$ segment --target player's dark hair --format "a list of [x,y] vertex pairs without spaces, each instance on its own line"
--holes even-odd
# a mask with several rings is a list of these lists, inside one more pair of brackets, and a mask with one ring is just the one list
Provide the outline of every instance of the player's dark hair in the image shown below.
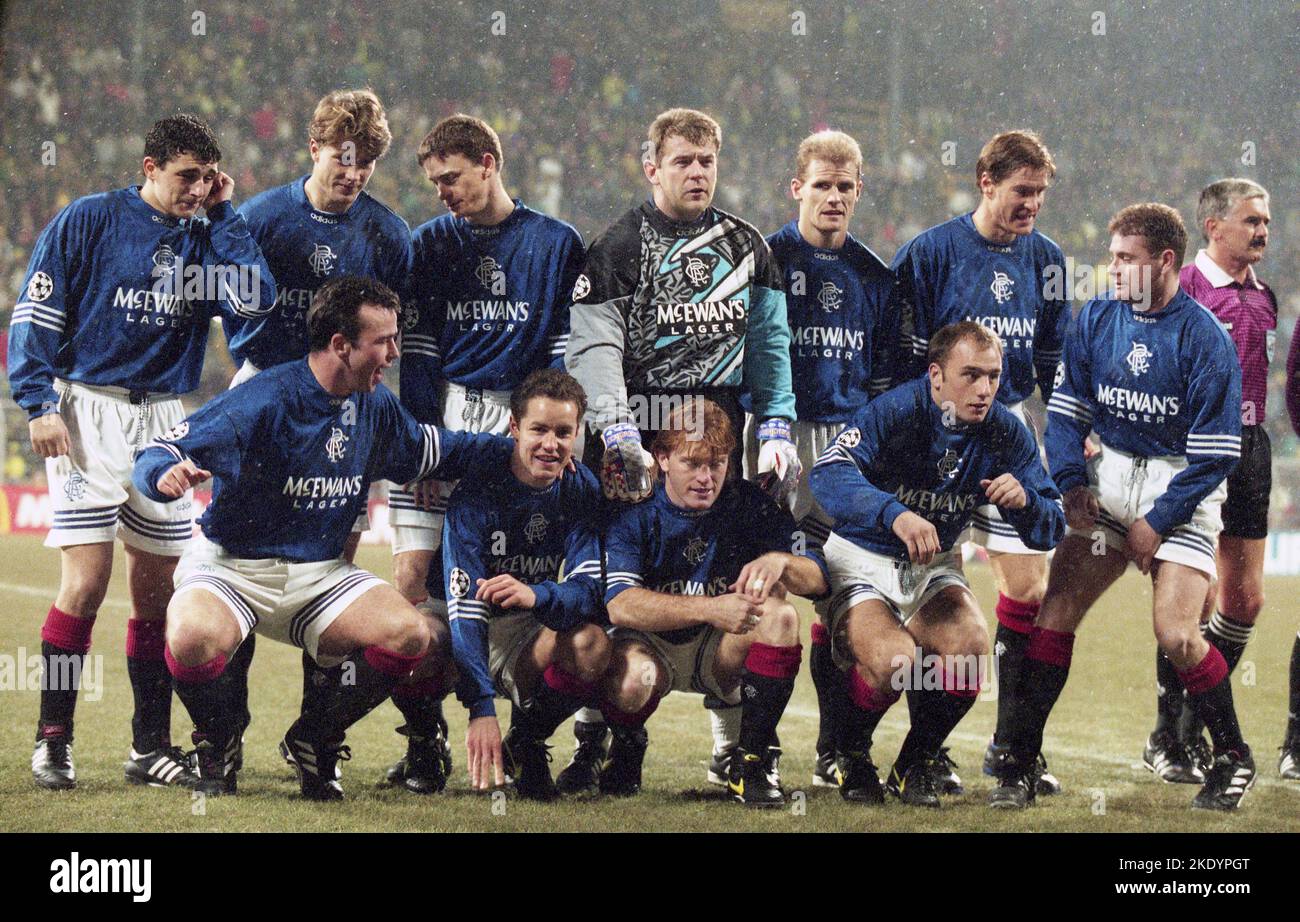
[[1219,180],[1206,186],[1200,193],[1196,215],[1197,222],[1201,230],[1204,241],[1209,242],[1206,222],[1211,218],[1222,221],[1239,202],[1252,198],[1262,198],[1266,207],[1269,201],[1269,194],[1263,186],[1247,178],[1234,177]]
[[1114,216],[1108,226],[1108,233],[1124,236],[1140,236],[1144,238],[1148,249],[1156,259],[1166,250],[1172,250],[1175,257],[1174,268],[1181,266],[1185,255],[1187,240],[1187,233],[1181,216],[1175,208],[1159,203],[1142,203],[1125,207]]
[[1036,170],[1046,170],[1049,180],[1056,174],[1056,163],[1042,139],[1034,132],[1029,130],[1014,130],[998,133],[982,148],[974,170],[977,186],[986,172],[996,185],[1017,170],[1026,167]]
[[588,402],[586,392],[578,381],[568,373],[555,368],[542,368],[534,371],[527,376],[521,384],[511,392],[511,412],[516,422],[522,422],[530,400],[539,397],[546,398],[559,402],[573,402],[578,408],[578,420],[581,421],[586,411]]
[[217,163],[223,158],[215,137],[205,122],[191,114],[179,114],[156,121],[146,136],[143,156],[153,159],[159,167],[165,167],[170,160],[187,153],[201,163],[208,164]]
[[314,352],[328,348],[333,335],[340,332],[350,343],[357,344],[362,327],[359,311],[363,305],[369,304],[397,312],[400,325],[402,308],[398,296],[388,287],[377,280],[355,276],[340,276],[325,283],[315,292],[307,318],[309,349]]
[[1002,343],[1001,338],[977,322],[973,321],[960,321],[943,327],[930,338],[927,357],[929,364],[936,364],[943,368],[953,348],[962,340],[970,340],[976,348],[994,348],[1002,355]]
[[439,121],[425,137],[417,150],[417,161],[422,167],[429,158],[445,159],[452,154],[459,154],[476,163],[480,163],[484,154],[491,153],[500,171],[504,160],[499,136],[489,124],[481,119],[458,112]]
[[691,460],[704,460],[710,463],[729,458],[736,445],[736,435],[730,419],[718,404],[704,397],[689,395],[680,398],[682,402],[670,410],[664,427],[655,433],[650,449],[656,457],[670,455],[683,446]]
[[386,152],[392,139],[384,108],[377,95],[369,89],[356,90],[336,90],[326,95],[318,102],[308,129],[309,138],[321,145],[341,146],[350,141],[356,145],[355,156],[361,162],[376,160]]

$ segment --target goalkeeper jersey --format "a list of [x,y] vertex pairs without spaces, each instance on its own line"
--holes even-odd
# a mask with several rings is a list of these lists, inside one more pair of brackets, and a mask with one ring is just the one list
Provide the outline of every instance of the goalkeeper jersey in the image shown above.
[[588,420],[598,428],[629,417],[628,400],[663,393],[748,390],[758,416],[796,418],[790,371],[790,335],[780,272],[765,240],[753,226],[717,208],[709,208],[695,222],[673,222],[648,200],[619,218],[591,247],[573,293],[572,328],[566,356],[567,369],[582,383],[591,400]]

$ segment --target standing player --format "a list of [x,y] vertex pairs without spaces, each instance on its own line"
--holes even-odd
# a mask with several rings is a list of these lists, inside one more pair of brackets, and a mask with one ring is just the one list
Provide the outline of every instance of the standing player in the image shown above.
[[825,594],[826,577],[816,558],[791,555],[795,529],[791,515],[751,482],[725,477],[737,439],[728,416],[714,402],[698,397],[672,412],[651,446],[663,479],[647,502],[622,507],[608,530],[606,600],[615,645],[604,687],[603,713],[614,726],[614,741],[598,779],[601,792],[625,797],[638,792],[647,740],[644,723],[669,691],[692,691],[742,706],[739,744],[729,761],[727,785],[737,800],[750,806],[780,806],[785,800],[767,757],[778,723],[792,693],[801,658],[798,613],[785,598],[786,590],[808,596]]
[[[799,463],[790,428],[796,413],[790,378],[790,335],[779,269],[765,241],[751,225],[713,206],[722,133],[716,120],[697,110],[674,108],[661,113],[650,126],[643,171],[652,189],[651,198],[626,213],[592,245],[574,291],[573,328],[566,355],[567,368],[593,397],[586,424],[594,436],[585,452],[589,464],[600,464],[611,498],[640,500],[651,493],[653,462],[642,441],[663,425],[663,418],[689,395],[705,395],[721,405],[738,433],[744,430],[739,393],[750,393],[760,447],[755,474],[772,474],[774,491],[786,495],[799,480]],[[558,779],[562,791],[592,789],[604,748],[605,728],[594,711],[583,710],[575,727],[578,745],[573,762]]]
[[[894,275],[878,257],[849,233],[848,227],[862,191],[862,153],[856,140],[841,132],[823,131],[805,138],[798,148],[791,192],[799,207],[799,217],[766,239],[783,274],[791,336],[791,368],[798,420],[793,427],[793,438],[804,474],[791,495],[793,516],[811,547],[820,548],[830,530],[830,520],[814,499],[807,478],[815,462],[859,409],[890,386],[899,331],[896,307],[891,297]],[[813,622],[810,669],[818,697],[820,717],[813,782],[817,786],[838,785],[827,685],[834,673],[825,625],[820,620]],[[746,417],[746,468],[756,469],[758,450],[752,415]],[[748,394],[742,401],[750,409]]]
[[980,323],[964,321],[941,328],[929,339],[929,374],[891,390],[863,408],[814,467],[811,478],[817,499],[836,522],[824,548],[831,581],[830,634],[838,681],[827,683],[841,757],[843,798],[860,803],[882,803],[885,796],[869,754],[875,727],[899,696],[900,677],[910,676],[918,650],[943,658],[942,687],[918,689],[911,707],[911,727],[890,773],[887,789],[908,804],[939,807],[936,781],[947,773],[935,767],[943,742],[975,702],[981,678],[975,664],[988,653],[986,621],[963,575],[958,538],[981,503],[995,504],[1028,546],[1046,552],[1061,538],[1065,524],[1058,493],[1043,468],[1032,433],[996,398],[1004,366],[1001,340]]
[[418,612],[391,587],[342,557],[350,530],[375,478],[406,482],[433,475],[452,476],[506,459],[511,449],[509,440],[452,433],[417,423],[382,384],[383,373],[397,358],[399,299],[382,283],[345,275],[319,288],[308,316],[309,356],[274,367],[213,400],[139,454],[134,473],[136,488],[158,502],[170,502],[196,484],[214,478],[214,500],[200,520],[203,532],[186,550],[168,611],[167,658],[179,695],[195,721],[199,789],[212,795],[236,792],[235,754],[243,723],[224,667],[241,642],[254,630],[304,649],[316,662],[341,663],[350,680],[312,686],[300,717],[286,734],[283,745],[293,754],[304,796],[322,801],[343,798],[334,768],[350,755],[342,742],[347,728],[388,697],[396,683],[429,670],[439,673],[449,651],[446,628]]
[[[1261,259],[1268,243],[1269,201],[1267,190],[1249,179],[1224,179],[1206,186],[1201,193],[1196,214],[1207,246],[1179,274],[1181,289],[1216,315],[1233,338],[1242,371],[1242,461],[1227,479],[1227,497],[1222,507],[1223,527],[1217,549],[1217,606],[1204,629],[1207,639],[1223,653],[1230,675],[1241,658],[1263,604],[1263,566],[1271,477],[1271,447],[1264,424],[1268,366],[1272,359],[1277,323],[1277,303],[1270,289],[1256,278],[1253,265]],[[1209,761],[1199,722],[1183,704],[1183,690],[1172,662],[1160,651],[1157,656],[1157,723],[1144,752],[1143,761],[1162,781],[1200,783]]]
[[[414,231],[414,263],[410,281],[411,309],[403,334],[405,356],[400,370],[402,403],[421,421],[460,431],[504,434],[509,428],[511,393],[534,369],[562,367],[569,326],[569,301],[583,256],[583,242],[574,228],[508,197],[502,178],[503,156],[500,138],[487,122],[460,113],[439,121],[423,140],[417,153],[419,164],[449,212],[425,223]],[[430,567],[440,543],[448,496],[454,485],[429,482],[417,492],[394,486],[389,492],[396,588],[417,605],[429,596]],[[413,687],[394,700],[410,726],[439,703]],[[406,759],[389,770],[388,780],[418,786],[408,762],[429,763],[420,737],[411,736]],[[432,582],[441,586],[441,565],[434,568]]]
[[[454,657],[462,678],[458,691],[471,716],[467,733],[468,764],[472,787],[482,789],[510,774],[521,797],[551,801],[558,795],[550,774],[547,740],[564,720],[595,695],[595,684],[609,665],[609,642],[602,627],[600,546],[601,492],[596,478],[584,465],[567,474],[587,400],[576,380],[560,370],[539,369],[513,391],[510,431],[516,445],[508,463],[475,472],[475,478],[461,483],[451,498],[446,515],[443,556]],[[513,701],[511,729],[503,742],[495,712],[494,693]]]
[[[410,231],[404,220],[364,190],[392,139],[381,100],[370,90],[336,90],[319,99],[308,127],[311,173],[251,198],[240,209],[275,275],[278,287],[275,309],[257,320],[227,319],[224,323],[230,350],[238,366],[232,387],[275,365],[304,358],[308,352],[307,315],[317,290],[329,279],[349,275],[377,279],[399,293],[404,291],[410,262]],[[255,647],[255,638],[251,635],[227,670],[238,691],[247,721],[247,677]],[[352,561],[362,533],[370,527],[364,505],[344,553]],[[313,682],[327,681],[316,664],[304,651],[304,698]]]
[[[1059,246],[1033,228],[1056,166],[1043,141],[1032,131],[1009,131],[996,134],[982,149],[975,168],[981,199],[975,211],[931,228],[900,249],[894,260],[905,326],[910,316],[912,352],[916,360],[924,360],[930,335],[942,326],[961,320],[979,321],[1002,338],[1005,364],[998,400],[1026,423],[1023,403],[1037,384],[1045,402],[1050,396],[1064,325],[1069,319],[1068,301],[1046,297],[1055,273],[1058,284],[1064,279],[1064,259]],[[1046,556],[1026,546],[996,508],[988,504],[975,513],[969,538],[986,548],[999,591],[995,642],[999,694],[997,730],[986,754],[984,772],[991,774],[1005,746],[1001,736],[1009,700],[1014,694],[1026,645],[1043,597],[1047,569]],[[1052,775],[1042,775],[1040,793],[1056,793],[1060,789]]]
[[[1223,482],[1240,457],[1241,374],[1230,338],[1213,316],[1177,286],[1187,236],[1177,210],[1156,203],[1123,208],[1109,223],[1113,297],[1090,300],[1070,329],[1049,410],[1046,444],[1052,476],[1063,492],[1070,530],[1055,554],[1045,601],[1027,648],[1023,674],[1006,723],[1010,753],[999,769],[999,786],[991,793],[990,806],[1021,808],[1034,799],[1034,765],[1048,717],[1068,677],[1075,634],[1085,614],[1132,561],[1153,579],[1153,622],[1158,644],[1175,668],[1192,710],[1208,725],[1216,756],[1193,808],[1234,810],[1257,775],[1238,723],[1225,658],[1198,630],[1199,617],[1215,570],[1215,539],[1222,525],[1220,509],[1226,490]],[[1102,441],[1099,456],[1085,462],[1083,439],[1093,429]]]
[[55,521],[45,544],[61,549],[61,587],[41,629],[44,678],[32,772],[38,786],[59,789],[76,785],[71,750],[77,689],[94,622],[111,576],[115,535],[125,544],[132,610],[127,630],[128,671],[135,699],[132,751],[124,773],[132,783],[192,785],[196,780],[170,739],[171,682],[163,658],[163,625],[175,562],[192,531],[191,498],[167,507],[130,485],[134,451],[184,417],[178,396],[198,386],[211,318],[219,312],[252,317],[271,309],[275,282],[245,223],[231,203],[234,181],[217,167],[222,155],[208,126],[191,115],[179,115],[156,121],[145,140],[142,185],[78,199],[60,212],[38,239],[11,323],[8,357],[13,398],[29,414],[32,449],[45,459]]

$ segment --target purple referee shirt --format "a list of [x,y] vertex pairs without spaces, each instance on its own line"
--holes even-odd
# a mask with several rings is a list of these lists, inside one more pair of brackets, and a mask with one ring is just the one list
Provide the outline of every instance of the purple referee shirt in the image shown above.
[[1262,425],[1265,417],[1268,366],[1273,357],[1278,313],[1275,297],[1269,288],[1256,277],[1253,267],[1249,267],[1245,285],[1236,282],[1201,249],[1192,263],[1180,270],[1180,285],[1187,294],[1210,310],[1228,330],[1235,344],[1242,373],[1242,425]]

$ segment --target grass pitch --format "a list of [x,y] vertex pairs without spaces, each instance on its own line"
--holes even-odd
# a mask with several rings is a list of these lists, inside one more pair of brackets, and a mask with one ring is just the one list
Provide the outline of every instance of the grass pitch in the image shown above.
[[[37,790],[28,769],[40,692],[15,688],[14,672],[0,695],[0,831],[981,831],[1300,831],[1300,786],[1277,779],[1275,758],[1285,722],[1287,666],[1300,614],[1300,578],[1271,578],[1266,587],[1269,600],[1259,630],[1234,678],[1234,695],[1262,774],[1239,815],[1206,815],[1189,810],[1196,787],[1161,784],[1142,768],[1139,757],[1154,714],[1154,641],[1151,630],[1149,581],[1131,570],[1102,600],[1080,633],[1069,683],[1047,729],[1045,752],[1066,793],[1022,813],[995,812],[984,806],[991,780],[979,774],[982,754],[995,720],[995,701],[980,700],[949,741],[968,793],[946,799],[942,810],[930,811],[891,802],[879,809],[848,805],[834,791],[810,786],[817,722],[815,695],[805,666],[779,731],[783,745],[782,778],[792,802],[781,811],[757,812],[733,804],[703,777],[712,739],[700,696],[672,694],[651,720],[643,793],[629,800],[535,804],[468,791],[463,743],[466,712],[451,698],[447,705],[457,766],[449,789],[440,796],[420,797],[379,785],[384,768],[403,753],[405,740],[392,732],[402,719],[387,702],[347,736],[355,757],[344,765],[345,802],[320,806],[298,798],[296,780],[275,751],[279,739],[296,715],[302,685],[298,650],[262,639],[251,674],[253,723],[246,736],[246,762],[236,797],[195,800],[186,791],[137,788],[124,783],[121,766],[130,746],[131,692],[123,656],[127,603],[120,548],[117,571],[97,626],[92,654],[104,657],[100,700],[79,701],[75,750],[79,788],[59,793]],[[39,653],[39,627],[58,584],[58,554],[28,536],[0,538],[0,657]],[[900,702],[880,725],[873,754],[885,773],[906,731],[906,706]],[[992,626],[993,589],[987,568],[975,566],[969,576]],[[384,577],[392,574],[386,549],[363,548],[357,562]],[[553,739],[556,772],[569,760],[573,736],[567,723]],[[178,700],[173,707],[173,739],[188,741],[188,719]],[[508,705],[500,703],[503,727],[508,725]],[[806,647],[809,607],[804,603]]]

